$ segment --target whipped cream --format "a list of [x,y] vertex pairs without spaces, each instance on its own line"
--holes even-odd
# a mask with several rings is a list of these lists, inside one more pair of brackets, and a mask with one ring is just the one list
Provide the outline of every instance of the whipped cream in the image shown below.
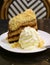
[[37,31],[33,28],[28,26],[29,27],[25,27],[22,31],[19,38],[19,43],[21,46],[21,48],[26,49],[27,49],[30,48],[28,49],[33,48],[38,47],[38,46],[40,42],[41,37],[39,35]]

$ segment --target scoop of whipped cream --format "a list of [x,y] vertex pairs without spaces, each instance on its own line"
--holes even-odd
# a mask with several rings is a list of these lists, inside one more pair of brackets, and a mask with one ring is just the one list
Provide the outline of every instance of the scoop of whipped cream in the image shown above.
[[21,48],[25,49],[29,49],[32,48],[30,49],[37,47],[38,47],[40,40],[41,37],[39,35],[37,31],[33,28],[28,26],[29,27],[25,27],[22,31],[19,38],[19,43],[21,46]]

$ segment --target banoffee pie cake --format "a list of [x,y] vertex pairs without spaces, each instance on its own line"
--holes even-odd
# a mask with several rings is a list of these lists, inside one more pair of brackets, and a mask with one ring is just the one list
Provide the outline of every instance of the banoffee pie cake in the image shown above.
[[8,31],[9,29],[8,34],[8,42],[14,42],[19,40],[19,36],[22,30],[23,29],[28,26],[29,26],[37,30],[37,21],[35,13],[30,9],[27,9],[27,10],[21,13],[14,17],[10,19],[8,26]]

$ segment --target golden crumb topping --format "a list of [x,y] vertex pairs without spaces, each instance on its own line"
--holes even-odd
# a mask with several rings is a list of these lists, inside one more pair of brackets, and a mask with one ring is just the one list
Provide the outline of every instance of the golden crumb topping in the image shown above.
[[29,22],[33,20],[34,19],[36,19],[36,15],[35,14],[31,9],[27,9],[26,11],[21,13],[22,14],[19,14],[16,16],[10,19],[9,24],[9,29],[13,31],[14,30],[18,29],[18,27],[21,27],[19,26],[23,24],[21,23],[28,22]]

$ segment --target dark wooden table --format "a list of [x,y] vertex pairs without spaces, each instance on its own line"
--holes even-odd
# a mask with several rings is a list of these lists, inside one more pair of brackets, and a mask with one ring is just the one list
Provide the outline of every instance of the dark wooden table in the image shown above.
[[[24,54],[15,53],[7,51],[0,47],[0,65],[50,65],[50,49],[48,49],[44,51],[36,53]],[[50,33],[50,19],[41,19],[39,20],[38,21],[38,29],[45,31],[49,33]],[[0,20],[0,34],[1,34],[7,31],[8,29],[8,20]],[[50,42],[49,41],[49,43],[50,43]]]

